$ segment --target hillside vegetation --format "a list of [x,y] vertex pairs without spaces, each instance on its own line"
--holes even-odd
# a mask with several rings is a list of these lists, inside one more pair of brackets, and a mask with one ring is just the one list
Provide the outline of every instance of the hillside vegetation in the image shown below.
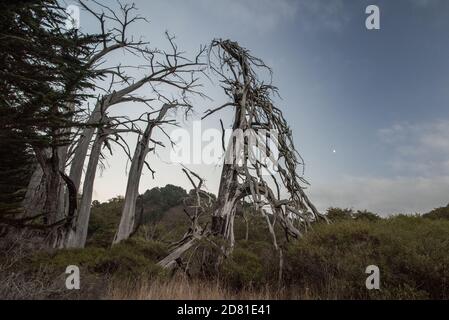
[[[383,219],[374,213],[334,208],[328,209],[328,217],[332,220],[332,224],[318,223],[299,241],[283,242],[284,262],[282,283],[278,283],[278,258],[262,218],[252,214],[250,208],[243,208],[248,227],[241,212],[236,222],[236,247],[233,253],[220,267],[218,281],[209,276],[212,272],[203,266],[193,253],[185,274],[179,270],[175,273],[158,268],[157,262],[169,252],[170,244],[180,239],[186,231],[188,220],[183,211],[182,200],[188,193],[180,187],[169,185],[147,191],[139,198],[140,226],[132,238],[118,245],[109,247],[119,220],[123,200],[119,196],[104,203],[94,201],[87,248],[77,250],[37,250],[33,245],[33,239],[16,237],[1,242],[1,280],[0,297],[5,298],[161,298],[165,299],[178,298],[194,299],[199,298],[227,298],[356,299],[449,299],[449,206],[436,209],[426,214],[412,216],[398,215]],[[69,265],[78,265],[81,270],[81,290],[70,291],[65,288],[65,268]],[[365,270],[368,265],[377,265],[380,269],[380,290],[367,290],[365,286],[366,277]],[[211,245],[205,242],[200,244],[204,249]]]

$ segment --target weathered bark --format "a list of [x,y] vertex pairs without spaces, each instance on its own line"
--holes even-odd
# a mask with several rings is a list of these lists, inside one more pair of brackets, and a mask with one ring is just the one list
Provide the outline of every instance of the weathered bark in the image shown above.
[[160,124],[164,117],[167,111],[172,106],[164,104],[159,113],[156,119],[149,121],[145,130],[138,142],[136,146],[130,169],[128,176],[127,186],[125,195],[124,204],[122,211],[120,223],[112,244],[116,244],[123,240],[127,239],[133,233],[136,214],[136,201],[138,196],[140,180],[143,168],[145,164],[145,159],[149,151],[149,144],[154,127]]
[[[36,158],[42,171],[42,175],[40,185],[44,187],[43,193],[44,195],[43,200],[42,213],[43,223],[42,227],[48,229],[49,233],[47,239],[47,243],[50,247],[59,248],[64,247],[64,241],[67,228],[65,224],[67,222],[63,208],[59,208],[60,200],[60,192],[63,192],[64,188],[60,186],[65,183],[71,186],[67,190],[71,192],[72,207],[77,204],[73,202],[73,197],[76,192],[74,187],[70,180],[61,169],[60,152],[59,148],[55,147],[48,149],[38,147],[34,147]],[[35,181],[37,181],[38,174],[36,174]]]
[[[212,200],[209,194],[201,189],[204,181],[199,175],[183,167],[183,171],[186,175],[194,188],[196,198],[186,198],[183,200],[184,206],[184,211],[191,221],[191,225],[188,231],[180,241],[172,245],[174,247],[170,254],[157,264],[164,268],[170,268],[174,267],[176,263],[180,266],[183,265],[181,260],[183,255],[198,241],[209,236],[210,234],[206,227],[202,227],[199,223],[199,218],[205,213],[209,213],[212,205]],[[187,265],[183,270],[188,273],[188,262]],[[195,177],[198,181],[197,183],[193,182]]]
[[[68,207],[67,216],[65,216],[61,219],[55,222],[53,228],[52,226],[50,231],[49,242],[52,247],[61,249],[66,247],[66,240],[69,233],[72,229],[73,221],[75,217],[75,213],[77,208],[77,191],[73,183],[67,175],[61,170],[60,174],[67,187],[67,197]],[[61,208],[63,211],[64,209],[62,206]]]
[[231,252],[233,249],[235,241],[233,228],[236,210],[237,201],[240,195],[238,189],[236,172],[234,166],[225,164],[222,173],[217,201],[212,217],[212,221],[211,230],[213,234],[221,236],[228,241],[228,245],[227,252]]
[[69,177],[73,182],[78,191],[80,186],[81,181],[84,163],[88,152],[91,141],[95,132],[95,127],[92,126],[99,122],[101,118],[102,108],[102,104],[100,100],[96,105],[87,123],[89,125],[83,129],[78,141],[71,164]]
[[25,196],[22,202],[22,206],[24,210],[22,218],[24,218],[33,216],[42,212],[45,200],[45,183],[43,180],[43,171],[40,165],[38,163],[32,175],[29,183],[27,189]]
[[[38,163],[31,177],[22,205],[24,209],[23,217],[29,217],[41,213],[47,200],[47,180],[41,165]],[[64,212],[65,199],[64,195],[65,191],[65,184],[59,179],[60,184],[56,193],[57,194],[56,207],[55,211],[56,213],[54,220],[58,220],[63,219],[65,215]],[[68,148],[64,146],[57,148],[58,155],[59,171],[64,171],[66,153]],[[48,171],[52,174],[56,175],[56,171],[52,169],[49,165],[45,165]],[[45,151],[46,156],[49,156],[50,152],[49,150]]]
[[59,217],[58,214],[58,203],[60,188],[61,181],[59,161],[59,155],[57,149],[52,149],[50,157],[47,158],[45,155],[46,152],[42,150],[37,151],[36,155],[38,158],[43,171],[43,179],[45,186],[45,199],[42,211],[44,215],[44,224],[50,225],[57,222]]
[[[228,242],[227,247],[222,249],[228,254],[232,252],[235,244],[234,233],[234,222],[236,211],[237,202],[242,196],[240,189],[240,185],[238,181],[238,158],[241,156],[240,151],[241,144],[238,140],[241,137],[236,137],[237,141],[234,141],[234,134],[228,143],[225,158],[221,175],[219,189],[216,206],[212,216],[212,224],[211,228],[213,234],[222,236]],[[244,115],[246,100],[246,93],[235,95],[232,105],[236,106],[233,127],[233,131],[244,129],[247,124],[247,120]]]
[[[259,59],[251,55],[248,50],[229,40],[214,40],[210,49],[216,49],[217,64],[212,62],[212,69],[222,78],[223,88],[231,100],[222,106],[206,112],[205,118],[227,106],[233,106],[235,110],[232,139],[228,144],[221,176],[217,203],[212,216],[212,233],[221,236],[226,242],[223,248],[228,255],[234,247],[233,226],[237,202],[248,196],[257,211],[269,204],[273,215],[278,218],[287,235],[297,238],[302,237],[298,226],[307,228],[310,222],[322,217],[307,197],[301,184],[306,182],[297,172],[297,167],[303,165],[302,159],[296,151],[290,129],[280,110],[273,104],[271,95],[277,93],[276,87],[261,82],[254,69],[266,69],[271,75],[271,70]],[[267,158],[276,167],[273,174],[267,164]],[[281,187],[288,193],[288,199],[281,199]],[[275,241],[274,245],[280,256],[280,265],[282,265],[282,253]],[[254,152],[254,148],[264,154],[262,159]],[[276,153],[274,156],[269,141],[274,145]],[[276,186],[276,196],[269,185]],[[234,146],[234,134],[238,145]],[[274,230],[269,230],[274,236]]]
[[86,242],[88,226],[90,217],[93,189],[96,172],[101,152],[101,147],[106,137],[107,136],[99,132],[94,142],[91,150],[87,169],[83,185],[83,192],[77,213],[75,222],[72,228],[71,228],[67,237],[67,241],[66,246],[69,248],[83,248]]
[[137,144],[129,172],[124,204],[122,211],[120,223],[117,232],[113,241],[113,245],[128,238],[134,229],[135,215],[136,203],[141,175],[144,164],[145,158],[148,152],[148,143],[149,137],[144,134]]
[[158,265],[162,267],[163,268],[173,268],[177,260],[181,258],[183,254],[189,250],[195,243],[195,242],[201,238],[193,237],[192,238],[181,245],[174,250],[167,256],[162,260],[158,262]]
[[[22,203],[24,210],[25,216],[30,216],[41,213],[47,200],[46,197],[46,182],[44,178],[44,173],[42,166],[46,159],[51,162],[55,162],[59,168],[57,172],[64,172],[67,159],[68,144],[54,147],[57,154],[57,158],[53,158],[51,149],[47,149],[41,150],[42,156],[40,163],[36,166],[29,183],[25,197]],[[60,180],[59,189],[57,193],[57,207],[55,220],[63,219],[65,215],[64,205],[65,205],[65,184]],[[58,129],[60,136],[68,138],[70,135],[71,128]],[[75,105],[73,102],[67,103],[68,111],[74,111]]]

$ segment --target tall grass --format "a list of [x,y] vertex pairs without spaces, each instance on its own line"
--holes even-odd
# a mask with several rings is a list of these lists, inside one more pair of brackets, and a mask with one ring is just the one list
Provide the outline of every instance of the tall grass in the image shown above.
[[246,288],[239,290],[234,290],[230,289],[218,282],[196,280],[190,280],[184,277],[176,277],[166,281],[157,279],[153,281],[135,282],[116,282],[111,284],[104,298],[116,300],[190,300],[249,300],[310,299],[314,298],[306,293],[299,294],[285,289],[280,290],[267,287],[254,289]]

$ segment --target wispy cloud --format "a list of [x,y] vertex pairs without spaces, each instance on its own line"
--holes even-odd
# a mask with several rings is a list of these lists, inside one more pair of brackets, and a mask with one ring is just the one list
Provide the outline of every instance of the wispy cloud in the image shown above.
[[303,0],[298,2],[299,8],[299,17],[302,27],[309,30],[324,29],[335,31],[341,31],[345,25],[349,22],[350,18],[348,7],[348,3],[342,0],[315,0],[313,1]]
[[445,175],[449,175],[449,120],[438,120],[433,122],[421,124],[412,124],[406,123],[396,124],[389,128],[379,130],[379,137],[392,148],[392,157],[391,164],[398,173],[405,174],[410,174],[431,177]]
[[347,6],[343,0],[279,0],[275,1],[269,0],[234,0],[215,2],[211,6],[211,1],[207,0],[203,0],[194,3],[207,12],[207,14],[213,16],[215,21],[221,24],[226,23],[229,29],[237,27],[243,32],[248,31],[259,34],[275,31],[282,24],[288,22],[297,21],[302,28],[309,31],[320,29],[326,29],[336,31],[340,31],[345,24],[349,21]]
[[411,0],[411,3],[416,6],[420,8],[427,7],[436,6],[440,5],[440,4],[445,1],[439,0]]
[[388,128],[381,129],[378,133],[380,140],[390,148],[390,154],[386,153],[385,157],[391,166],[391,175],[382,177],[364,177],[346,176],[335,182],[312,185],[311,192],[313,199],[323,211],[330,206],[349,207],[356,209],[368,209],[383,215],[399,213],[409,214],[416,213],[424,213],[438,206],[446,206],[449,202],[449,120],[437,120],[432,122],[416,124],[404,123],[397,123]]
[[338,207],[370,210],[384,216],[401,213],[406,214],[423,213],[427,212],[436,207],[448,205],[449,201],[449,176],[442,176],[433,178],[413,177],[380,178],[372,177],[346,177],[336,183],[330,183],[313,185],[311,189],[312,200],[323,210],[331,206]]
[[213,15],[216,21],[222,23],[227,23],[231,29],[234,27],[243,28],[247,31],[257,32],[262,33],[272,31],[278,27],[282,23],[291,20],[297,15],[299,7],[299,2],[294,0],[281,0],[277,1],[265,0],[240,0],[218,1],[201,0],[195,4],[206,10],[209,15]]

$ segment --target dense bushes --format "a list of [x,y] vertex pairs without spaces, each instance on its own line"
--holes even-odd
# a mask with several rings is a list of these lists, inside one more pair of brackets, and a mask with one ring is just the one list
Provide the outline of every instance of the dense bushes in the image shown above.
[[144,241],[136,239],[131,239],[107,249],[95,247],[88,247],[84,249],[78,249],[62,250],[51,252],[44,252],[34,255],[30,260],[29,266],[30,270],[36,270],[44,266],[47,272],[56,274],[63,273],[68,265],[75,265],[79,267],[87,273],[92,274],[115,278],[136,280],[141,279],[146,279],[163,274],[162,270],[156,266],[156,262],[167,254],[167,250],[165,246],[157,242]]
[[[317,296],[324,298],[449,298],[449,221],[433,221],[419,217],[396,216],[392,218],[375,221],[344,221],[329,225],[319,225],[301,240],[289,246],[287,254],[286,282],[301,289],[307,288]],[[376,265],[380,268],[381,290],[368,291],[365,287],[365,280],[367,276],[364,272],[367,265]]]
[[249,286],[257,286],[261,284],[264,276],[261,257],[258,256],[248,250],[237,248],[229,259],[226,260],[222,268],[224,280],[231,286],[240,289]]
[[238,241],[236,247],[229,259],[226,259],[221,269],[221,277],[224,282],[233,289],[258,289],[267,286],[275,285],[277,280],[278,264],[277,256],[273,249],[271,243],[260,241]]
[[445,219],[449,220],[449,204],[445,207],[436,208],[428,213],[423,215],[423,217],[431,219]]
[[[193,282],[215,284],[219,288],[235,293],[247,291],[255,293],[270,292],[279,297],[332,299],[336,298],[355,299],[420,299],[424,298],[449,299],[449,224],[447,207],[434,210],[422,216],[396,216],[385,219],[366,211],[332,208],[327,213],[333,224],[318,223],[299,241],[286,242],[281,229],[277,227],[278,244],[283,248],[284,262],[282,287],[278,290],[279,255],[275,250],[264,219],[250,210],[238,214],[235,221],[235,250],[218,269],[213,262],[203,259],[218,254],[217,246],[222,245],[218,239],[205,239],[197,244],[185,258]],[[115,246],[110,245],[120,217],[123,198],[115,198],[105,203],[94,202],[88,238],[88,247],[80,250],[38,251],[16,239],[12,239],[12,244],[22,244],[22,249],[14,250],[0,242],[0,252],[22,252],[23,256],[18,258],[4,254],[0,255],[0,269],[7,265],[14,271],[14,276],[5,276],[3,283],[20,283],[36,291],[30,297],[64,297],[64,270],[69,265],[77,265],[81,268],[83,288],[81,298],[105,296],[106,289],[111,280],[126,284],[137,284],[147,281],[165,281],[169,275],[157,266],[157,262],[167,254],[170,243],[180,239],[188,227],[188,220],[174,194],[181,196],[186,194],[178,189],[167,187],[147,192],[146,202],[159,203],[166,210],[155,220],[147,220],[134,237]],[[367,290],[365,286],[367,276],[365,272],[367,265],[377,265],[380,269],[380,290]],[[40,283],[45,283],[49,289],[42,292]],[[15,292],[12,296],[22,297],[23,290]],[[7,292],[0,287],[0,296]],[[149,194],[156,194],[156,199],[151,198]],[[215,246],[208,240],[214,240]]]
[[[284,287],[291,291],[293,296],[319,298],[346,298],[350,299],[365,298],[449,298],[449,221],[441,220],[441,210],[436,210],[439,214],[423,215],[427,218],[416,216],[397,216],[385,219],[366,211],[355,211],[348,209],[330,208],[328,214],[333,223],[315,225],[313,230],[306,234],[302,240],[286,243],[282,241],[282,234],[279,234],[280,243],[284,249]],[[269,286],[275,288],[278,280],[278,255],[274,250],[264,221],[259,216],[247,213],[246,217],[249,221],[248,241],[246,239],[246,223],[241,216],[237,217],[235,227],[236,247],[233,253],[224,263],[219,271],[219,276],[225,285],[234,290],[249,289],[257,289]],[[153,238],[167,240],[167,234],[174,232],[179,235],[185,228],[186,222],[181,210],[174,206],[160,218]],[[122,245],[137,254],[132,260],[125,251],[107,256],[118,264],[124,264],[119,267],[110,261],[102,263],[98,262],[97,270],[115,268],[125,274],[132,269],[129,263],[136,263],[136,269],[144,263],[138,258],[139,252],[134,250],[132,241]],[[376,265],[380,268],[381,291],[368,291],[365,286],[366,277],[365,270],[368,265]],[[191,265],[192,271],[196,267]]]
[[375,221],[381,219],[377,214],[365,210],[363,211],[355,211],[351,209],[329,208],[327,211],[327,216],[329,220],[333,222],[337,221],[346,220],[364,220]]

